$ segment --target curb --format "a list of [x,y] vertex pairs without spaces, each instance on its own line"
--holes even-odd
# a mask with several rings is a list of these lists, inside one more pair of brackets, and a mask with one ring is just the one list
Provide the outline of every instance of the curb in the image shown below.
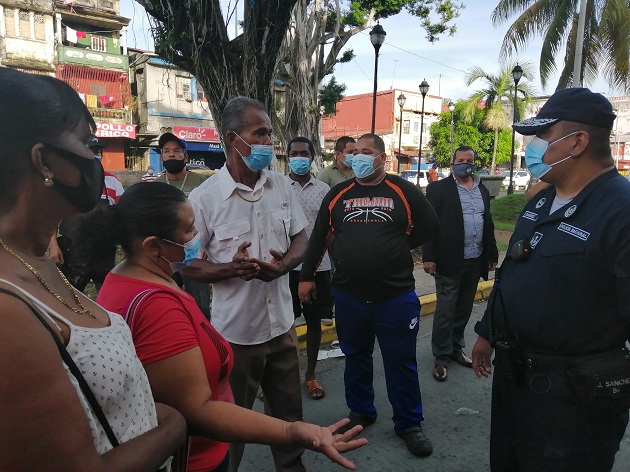
[[[436,302],[436,293],[420,296],[419,298],[421,305],[421,311],[420,316],[425,316],[433,314],[435,312]],[[489,296],[494,284],[494,280],[479,282],[475,296],[475,300],[486,300]],[[322,335],[320,345],[326,345],[337,339],[336,325],[333,317],[333,326],[322,326]],[[306,349],[306,325],[296,326],[299,348],[302,350]]]

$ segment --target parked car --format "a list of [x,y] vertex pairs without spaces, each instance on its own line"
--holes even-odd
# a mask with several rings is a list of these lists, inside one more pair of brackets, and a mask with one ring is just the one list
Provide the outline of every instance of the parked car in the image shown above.
[[[513,186],[515,190],[524,190],[526,189],[531,178],[531,176],[528,171],[518,170],[520,171],[513,171]],[[506,188],[509,186],[510,176],[510,170],[502,172],[504,178],[502,182],[502,186]]]
[[[417,180],[418,176],[418,171],[414,170],[406,170],[401,173],[401,177],[405,179],[414,184],[418,182]],[[420,188],[425,189],[428,185],[428,171],[420,170],[419,183]]]

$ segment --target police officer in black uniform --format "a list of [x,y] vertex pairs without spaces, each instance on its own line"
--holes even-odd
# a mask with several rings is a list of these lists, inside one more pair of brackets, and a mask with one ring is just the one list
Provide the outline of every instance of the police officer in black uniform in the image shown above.
[[[536,135],[524,151],[530,173],[552,185],[534,196],[520,215],[485,315],[475,328],[479,336],[472,353],[474,373],[479,377],[488,377],[492,370],[490,357],[495,350],[493,385],[490,459],[492,472],[535,471],[610,471],[628,422],[628,402],[616,400],[619,394],[628,395],[623,386],[630,377],[629,360],[622,355],[630,330],[630,183],[616,171],[611,153],[609,134],[616,116],[606,98],[584,88],[558,90],[547,102],[537,116],[513,125],[515,130],[524,135]],[[575,372],[589,370],[597,360],[596,374],[604,378],[613,367],[622,373],[612,380],[593,386]],[[592,392],[602,392],[616,398],[612,399]],[[622,386],[606,390],[611,385]]]

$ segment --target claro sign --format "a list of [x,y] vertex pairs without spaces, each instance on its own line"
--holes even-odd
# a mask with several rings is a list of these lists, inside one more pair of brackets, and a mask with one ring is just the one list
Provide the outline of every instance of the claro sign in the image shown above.
[[214,142],[220,142],[219,137],[216,130],[212,128],[207,128],[184,126],[173,126],[172,131],[176,136],[187,141]]
[[136,137],[136,132],[135,125],[131,124],[127,124],[105,123],[96,122],[97,129],[95,133],[97,137],[110,138],[124,137],[125,138],[132,138],[132,139]]

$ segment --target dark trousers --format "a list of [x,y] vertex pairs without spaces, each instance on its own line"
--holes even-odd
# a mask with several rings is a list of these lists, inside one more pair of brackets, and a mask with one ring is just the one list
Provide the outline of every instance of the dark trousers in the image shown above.
[[[265,404],[265,414],[288,421],[302,421],[302,409],[301,388],[299,374],[297,340],[295,329],[291,328],[288,332],[265,343],[254,345],[243,345],[231,344],[234,355],[234,365],[230,378],[230,382],[236,404],[251,410],[260,386],[264,394]],[[277,472],[302,472],[306,470],[302,462],[302,455],[305,449],[292,446],[270,446]],[[246,444],[232,442],[229,447],[229,470],[233,472],[238,470]]]
[[416,359],[416,339],[419,328],[420,305],[418,297],[414,291],[386,300],[366,302],[335,289],[330,289],[335,301],[337,332],[340,346],[346,357],[344,377],[346,400],[349,409],[376,420],[377,412],[374,405],[373,372],[373,353],[375,338],[378,339],[383,359],[388,397],[393,409],[394,426],[397,431],[420,424],[423,419],[421,398]]
[[436,273],[435,277],[437,302],[433,320],[432,343],[432,349],[436,365],[447,365],[452,355],[462,352],[465,346],[464,333],[467,324],[470,318],[475,295],[481,273],[481,258],[466,259],[461,270],[453,276],[444,276]]
[[564,372],[543,374],[526,372],[523,381],[518,383],[511,379],[505,378],[502,366],[497,364],[493,373],[490,455],[491,472],[609,472],[612,468],[614,460],[628,423],[628,410],[612,411],[602,411],[578,407],[574,396],[567,386]]
[[210,308],[211,304],[211,288],[210,284],[189,280],[184,280],[184,288],[195,300],[198,306],[206,318],[209,320],[211,319],[211,312]]

